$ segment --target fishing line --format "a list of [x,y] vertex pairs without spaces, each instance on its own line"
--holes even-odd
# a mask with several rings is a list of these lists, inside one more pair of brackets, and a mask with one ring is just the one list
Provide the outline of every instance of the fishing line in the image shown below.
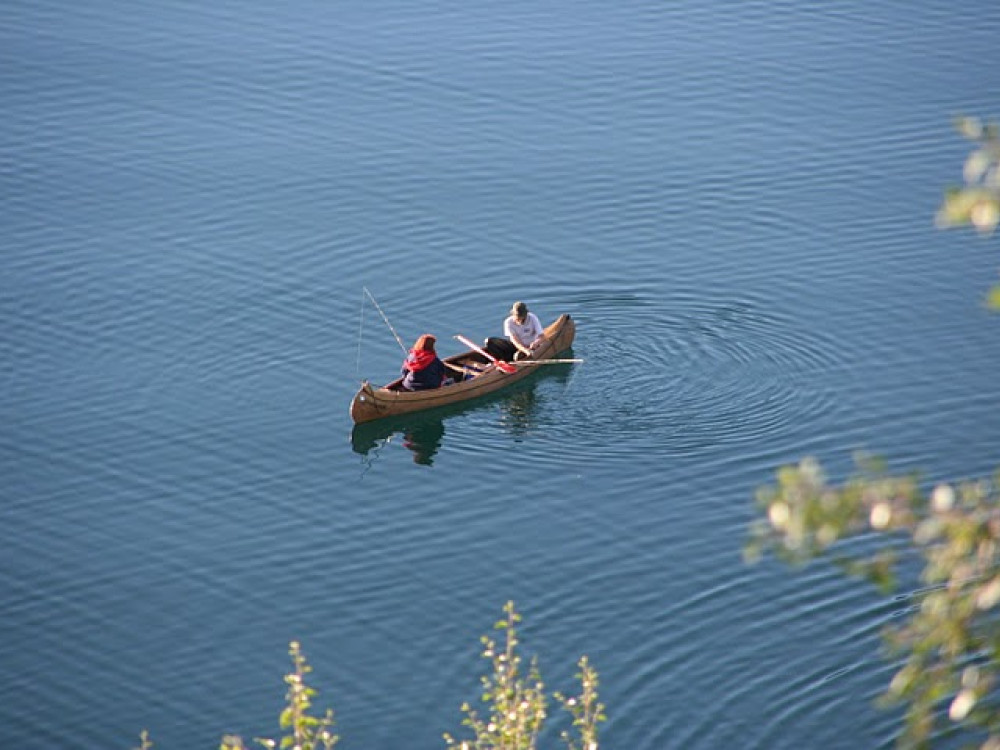
[[363,293],[359,313],[360,320],[358,342],[358,347],[356,365],[356,379],[360,379],[360,368],[362,345],[364,322],[364,315],[365,297]]

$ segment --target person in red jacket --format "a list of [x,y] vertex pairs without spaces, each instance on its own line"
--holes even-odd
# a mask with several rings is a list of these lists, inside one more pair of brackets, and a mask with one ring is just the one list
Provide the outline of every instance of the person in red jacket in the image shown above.
[[404,377],[402,385],[405,390],[418,390],[438,388],[443,384],[446,376],[446,369],[444,363],[437,355],[435,349],[436,338],[430,334],[424,334],[418,338],[416,342],[409,352],[402,366],[402,373]]

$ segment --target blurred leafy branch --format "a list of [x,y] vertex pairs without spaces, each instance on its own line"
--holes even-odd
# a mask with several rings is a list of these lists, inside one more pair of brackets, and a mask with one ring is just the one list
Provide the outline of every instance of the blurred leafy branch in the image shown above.
[[[296,750],[316,750],[321,747],[325,750],[331,750],[340,738],[331,732],[334,725],[333,711],[328,708],[322,717],[313,716],[310,712],[312,700],[318,693],[306,683],[306,676],[312,671],[298,642],[293,641],[288,649],[295,669],[284,677],[287,686],[286,695],[286,705],[279,718],[280,727],[288,733],[278,742],[271,739],[255,738],[255,742],[269,750],[292,748]],[[241,737],[237,735],[227,735],[222,738],[220,750],[246,750]]]
[[766,516],[753,524],[745,554],[752,562],[768,551],[795,565],[831,552],[840,540],[865,534],[885,535],[883,546],[860,557],[841,555],[839,561],[848,573],[863,576],[886,591],[893,587],[901,549],[923,557],[922,588],[914,594],[917,604],[904,623],[886,629],[884,636],[891,655],[903,659],[882,701],[908,703],[905,728],[898,743],[904,747],[920,747],[929,740],[945,707],[950,720],[985,730],[988,736],[982,750],[1000,750],[1000,704],[994,694],[1000,666],[1000,473],[992,480],[938,485],[927,495],[920,490],[916,476],[896,477],[887,474],[881,461],[860,456],[858,473],[838,488],[828,483],[818,463],[810,458],[778,470],[777,484],[759,489],[756,500]]
[[[463,704],[462,710],[466,717],[462,724],[472,731],[473,739],[460,742],[449,734],[444,735],[447,746],[467,750],[535,750],[538,746],[538,736],[548,713],[548,702],[536,658],[531,661],[527,673],[523,672],[518,646],[517,624],[521,619],[511,601],[504,606],[504,617],[495,624],[495,629],[503,631],[505,639],[500,643],[485,635],[481,640],[484,647],[483,657],[491,662],[491,672],[481,678],[482,692],[481,699],[488,717],[483,717],[469,704]],[[580,670],[577,676],[581,684],[581,694],[569,698],[558,692],[553,696],[573,717],[573,731],[564,731],[561,735],[569,750],[598,750],[598,724],[605,720],[603,704],[598,701],[597,676],[585,655],[578,663]]]
[[[856,457],[856,473],[840,485],[829,483],[819,463],[811,457],[778,470],[775,484],[759,488],[756,499],[762,514],[752,525],[744,556],[752,562],[768,552],[795,566],[821,556],[833,557],[848,574],[862,576],[885,592],[894,588],[900,560],[907,556],[922,564],[921,588],[913,593],[914,605],[903,621],[886,629],[883,636],[891,658],[901,663],[882,698],[882,704],[905,704],[905,721],[897,743],[902,747],[926,747],[941,727],[971,731],[981,750],[1000,750],[1000,471],[992,479],[940,484],[926,491],[916,475],[893,476],[883,461],[864,455]],[[958,118],[957,130],[976,145],[964,164],[964,186],[948,188],[937,216],[938,227],[969,225],[988,236],[1000,225],[1000,127],[971,118]],[[843,553],[845,539],[868,536],[874,551],[853,555]],[[1000,311],[1000,285],[990,291],[988,306]]]
[[[539,734],[548,715],[548,703],[536,658],[531,661],[529,671],[524,674],[519,650],[518,623],[522,620],[511,601],[504,606],[504,616],[494,627],[505,632],[501,644],[486,636],[481,639],[485,648],[483,656],[491,661],[491,672],[482,677],[482,701],[488,718],[482,718],[468,703],[461,707],[466,717],[462,724],[471,730],[472,739],[459,741],[448,734],[444,735],[446,745],[464,750],[537,750]],[[280,727],[287,733],[279,740],[255,738],[255,743],[270,750],[320,750],[332,750],[340,738],[332,733],[335,717],[329,708],[322,717],[311,714],[312,702],[318,692],[307,684],[306,677],[312,670],[298,642],[291,642],[289,651],[294,669],[284,677],[286,685],[285,706],[279,718]],[[573,717],[572,728],[560,734],[568,750],[599,750],[598,725],[605,720],[604,706],[598,699],[596,673],[585,655],[578,663],[581,689],[578,695],[567,697],[560,693],[552,695]],[[226,735],[221,739],[220,750],[248,750],[240,735]],[[140,746],[135,750],[151,750],[154,745],[145,729],[140,736]]]
[[[976,145],[965,160],[963,171],[964,185],[947,187],[942,204],[937,212],[936,221],[938,227],[973,226],[982,234],[992,234],[1000,224],[1000,127],[995,123],[984,123],[976,117],[958,117],[955,123],[957,131]],[[1000,284],[993,286],[989,293],[987,303],[991,309],[1000,310]]]

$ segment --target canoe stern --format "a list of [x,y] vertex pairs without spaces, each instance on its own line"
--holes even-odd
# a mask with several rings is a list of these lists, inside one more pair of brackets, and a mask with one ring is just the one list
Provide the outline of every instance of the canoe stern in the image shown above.
[[364,380],[351,402],[350,407],[350,415],[354,423],[360,423],[370,421],[379,418],[384,410],[384,406],[380,404],[372,387],[368,381]]

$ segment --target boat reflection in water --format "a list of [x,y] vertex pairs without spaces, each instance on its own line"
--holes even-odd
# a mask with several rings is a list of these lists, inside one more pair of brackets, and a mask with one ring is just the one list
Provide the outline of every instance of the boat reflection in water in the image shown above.
[[445,434],[444,419],[439,416],[425,414],[420,416],[406,419],[393,419],[355,426],[352,432],[352,447],[355,452],[374,461],[382,448],[392,442],[396,435],[400,435],[402,444],[412,452],[414,463],[429,466],[433,464],[433,459],[441,445]]
[[351,438],[353,451],[362,456],[362,461],[368,470],[381,455],[382,450],[397,440],[412,453],[414,463],[432,467],[435,456],[443,444],[445,435],[445,420],[450,417],[481,412],[484,419],[494,419],[490,414],[499,406],[499,422],[519,442],[530,433],[537,421],[538,408],[547,398],[539,399],[536,390],[540,382],[553,380],[564,383],[569,379],[573,365],[552,365],[536,375],[497,394],[489,395],[472,402],[444,407],[410,415],[373,421],[354,425]]
[[517,442],[521,442],[535,426],[537,410],[539,402],[534,388],[530,387],[510,394],[500,405],[500,424],[511,433]]

